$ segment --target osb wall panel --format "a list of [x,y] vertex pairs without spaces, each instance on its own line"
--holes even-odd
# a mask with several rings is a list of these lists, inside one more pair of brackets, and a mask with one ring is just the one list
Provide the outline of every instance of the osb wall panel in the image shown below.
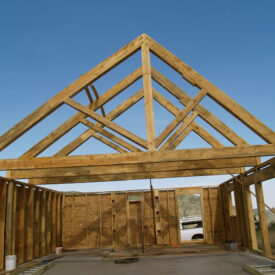
[[142,243],[142,226],[141,207],[141,202],[139,201],[132,201],[134,202],[129,202],[129,220],[130,240],[130,245],[136,247],[141,245]]
[[145,245],[154,245],[155,243],[154,223],[153,216],[152,202],[151,197],[151,193],[149,192],[145,192],[144,195],[144,226],[145,242],[144,240]]
[[87,247],[87,221],[86,217],[87,215],[87,211],[82,211],[87,209],[86,208],[86,196],[74,196],[74,210],[73,208],[74,214],[74,231],[73,229],[74,235],[74,248],[79,249],[85,247]]
[[[65,249],[122,246],[142,246],[142,222],[141,218],[143,215],[144,229],[144,246],[156,245],[155,234],[154,216],[151,196],[151,192],[118,192],[113,194],[95,194],[91,193],[87,194],[66,195],[63,212],[64,245]],[[225,239],[223,214],[223,210],[221,206],[222,200],[220,199],[218,189],[214,188],[206,189],[203,189],[203,204],[205,239],[208,243],[221,243]],[[178,217],[175,192],[174,190],[159,190],[159,207],[161,244],[166,245],[180,243],[178,231]],[[126,219],[129,214],[129,220]]]
[[168,192],[166,191],[160,191],[159,194],[160,211],[160,215],[161,219],[160,218],[161,226],[161,232],[162,244],[169,244],[171,243],[170,230],[170,220],[168,208]]
[[203,200],[204,206],[203,204],[204,220],[204,232],[205,240],[209,243],[223,243],[225,240],[224,219],[223,214],[222,200],[220,199],[219,192],[218,188],[206,188],[204,189],[203,190]]
[[67,196],[66,194],[63,204],[63,212],[62,210],[63,217],[62,222],[63,220],[63,232],[62,236],[63,240],[63,246],[69,248],[73,248],[75,244],[74,243],[74,229],[73,222],[74,218],[73,203],[73,196]]
[[117,245],[120,246],[126,246],[128,245],[127,232],[127,217],[126,210],[127,194],[125,193],[121,194],[117,193],[115,196],[116,217],[116,237]]
[[169,223],[170,235],[171,241],[170,243],[172,244],[177,243],[179,242],[178,237],[178,223],[177,218],[178,216],[176,208],[175,193],[173,190],[171,192],[169,189],[168,194],[168,201],[169,207],[168,205]]
[[87,218],[88,234],[88,238],[87,247],[100,247],[100,206],[99,202],[100,196],[97,194],[93,195],[91,194],[87,194],[87,210],[86,208],[87,214]]
[[112,246],[113,237],[112,230],[112,205],[111,194],[103,194],[105,195],[101,195],[101,201],[102,225],[102,246]]

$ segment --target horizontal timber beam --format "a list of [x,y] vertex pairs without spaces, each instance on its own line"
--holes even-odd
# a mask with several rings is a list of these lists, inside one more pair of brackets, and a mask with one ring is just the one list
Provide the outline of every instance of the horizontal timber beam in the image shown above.
[[141,173],[119,174],[111,174],[91,176],[67,177],[48,178],[34,179],[30,179],[29,184],[37,185],[50,184],[73,183],[97,182],[114,181],[128,180],[139,179],[162,178],[185,177],[195,176],[218,175],[228,175],[228,173],[235,174],[239,174],[242,170],[239,168],[229,169],[212,169],[194,170],[172,171]]
[[135,152],[115,154],[91,155],[60,157],[45,157],[26,159],[4,159],[0,160],[0,170],[30,169],[37,168],[47,168],[70,167],[100,165],[102,165],[136,163],[144,163],[177,161],[190,160],[199,160],[231,158],[240,158],[262,156],[275,156],[275,145],[271,144],[267,145],[240,146],[236,147],[212,148],[193,149],[177,150],[160,152],[156,151],[150,152]]
[[163,162],[150,163],[128,164],[105,165],[62,168],[34,169],[14,170],[12,174],[12,179],[23,179],[40,178],[63,177],[92,176],[95,175],[116,174],[137,173],[142,173],[167,171],[178,171],[196,169],[194,170],[209,169],[234,168],[240,167],[251,166],[257,165],[255,159],[249,158],[240,158],[236,159],[228,159],[206,160],[185,161]]

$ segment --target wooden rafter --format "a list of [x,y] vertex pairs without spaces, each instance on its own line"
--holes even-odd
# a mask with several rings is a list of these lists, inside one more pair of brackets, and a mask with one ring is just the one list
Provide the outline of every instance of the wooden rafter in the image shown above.
[[175,150],[179,145],[188,135],[193,129],[193,125],[194,127],[193,123],[192,125],[189,125],[186,130],[182,132],[174,142],[169,145],[168,150]]
[[[74,127],[78,124],[80,119],[87,116],[81,112],[80,111],[61,125],[55,130],[35,145],[29,150],[20,157],[25,158],[35,157],[45,150],[56,141],[63,136]],[[141,68],[139,68],[130,74],[125,78],[107,91],[98,99],[94,101],[92,105],[87,105],[91,110],[95,111],[103,105],[110,101],[112,98],[120,93],[140,78],[142,74]]]
[[139,151],[137,148],[126,141],[117,136],[116,136],[112,133],[106,130],[101,128],[94,123],[86,119],[81,119],[81,121],[80,122],[92,129],[95,133],[97,132],[106,137],[110,140],[111,140],[119,144],[125,148],[129,149],[131,151]]
[[86,87],[84,88],[87,96],[90,102],[90,104],[93,104],[93,100],[90,92],[88,88],[89,87]]
[[96,133],[95,134],[94,132],[93,137],[110,147],[121,153],[126,152],[128,151],[114,143],[100,135]]
[[[224,146],[209,133],[206,131],[199,125],[195,122],[193,120],[192,125],[194,125],[193,130],[200,136],[208,143],[214,147],[220,147]],[[153,88],[154,95],[154,99],[159,103],[171,113],[176,116],[180,113],[180,109],[179,109],[167,99],[159,93],[154,89]],[[215,145],[219,145],[220,146],[215,146]]]
[[193,121],[196,117],[197,116],[197,112],[194,112],[186,118],[180,126],[160,148],[159,151],[163,151],[167,150],[167,148],[173,144],[185,130]]
[[[95,95],[96,99],[99,99],[99,95],[94,85],[95,84],[92,84],[90,85]],[[104,117],[106,116],[105,113],[103,106],[101,104],[100,108],[101,112]]]
[[[76,181],[78,177],[82,181],[99,181],[103,176],[105,180],[115,180],[141,178],[164,177],[234,173],[238,171],[242,171],[244,166],[255,165],[257,157],[275,155],[275,133],[211,83],[148,36],[143,34],[77,80],[12,128],[0,138],[0,151],[2,150],[48,115],[65,103],[78,111],[78,112],[26,152],[18,159],[10,159],[0,160],[0,170],[8,170],[8,175],[12,178],[32,178],[32,182],[50,182],[50,179],[61,182]],[[266,141],[269,145],[250,145],[225,124],[200,104],[201,100],[207,95],[209,96]],[[140,67],[100,96],[93,84],[96,80],[133,54],[140,49],[142,63]],[[126,111],[144,96],[147,140],[143,139],[117,124],[113,120]],[[198,93],[193,99],[150,65],[150,51],[182,75],[189,82],[200,89]],[[91,137],[95,138],[119,152],[120,154],[72,156],[67,156]],[[74,140],[68,144],[52,157],[44,158],[37,158],[38,155],[80,123],[84,124],[89,128]],[[155,134],[153,101],[154,99],[176,117],[165,128],[157,138]],[[143,76],[143,88],[106,115],[103,106],[118,95]],[[192,130],[214,148],[202,149],[175,150],[183,140]],[[194,120],[198,116],[221,134],[235,146],[231,147],[226,147]],[[181,110],[152,88],[152,79],[180,101],[185,107]],[[83,90],[87,94],[90,104],[85,107],[72,98]],[[91,88],[94,93],[95,99],[90,95]],[[89,117],[96,121],[95,123],[87,119]],[[100,108],[102,115],[96,113]],[[139,145],[147,151],[142,152]]]
[[201,90],[186,106],[183,110],[181,110],[177,116],[174,119],[163,131],[157,138],[156,141],[156,146],[158,147],[169,135],[187,116],[199,103],[204,97],[207,93],[207,91],[205,90]]
[[[139,101],[143,96],[143,92],[144,91],[140,90],[117,107],[106,116],[109,120],[113,120],[119,116],[128,109]],[[91,130],[93,129],[88,129],[78,137],[66,146],[59,151],[55,156],[66,156],[68,155],[76,149],[82,144],[90,138],[97,131]],[[126,148],[130,151],[139,151],[141,150],[132,145],[131,145],[127,147]],[[103,125],[97,122],[96,126],[101,127],[103,127]]]
[[104,125],[121,135],[136,143],[141,146],[145,148],[147,148],[147,143],[146,141],[127,130],[113,122],[101,116],[95,112],[79,103],[70,98],[67,98],[64,102],[75,109],[81,112]]
[[[200,105],[199,105],[194,108],[194,110],[198,112],[199,116],[208,123],[221,134],[231,142],[235,145],[244,145],[248,143],[240,137],[226,125],[210,112]],[[183,105],[187,105],[188,103],[192,98],[185,92],[156,70],[156,69],[152,68],[152,78],[159,84],[178,99],[180,100],[180,101]]]
[[243,123],[257,134],[264,140],[269,143],[274,144],[275,142],[275,133],[245,109],[232,99],[206,79],[174,55],[151,38],[148,38],[150,50],[157,56],[167,64],[180,73],[187,81],[196,86],[200,89],[207,89],[208,95],[214,99],[214,100],[242,122]]
[[80,92],[83,88],[96,80],[117,65],[136,52],[141,46],[141,37],[138,37],[111,56],[94,68],[80,77],[79,79],[74,82],[36,110],[0,137],[0,151],[26,132],[40,121],[62,105],[65,99],[73,96]]

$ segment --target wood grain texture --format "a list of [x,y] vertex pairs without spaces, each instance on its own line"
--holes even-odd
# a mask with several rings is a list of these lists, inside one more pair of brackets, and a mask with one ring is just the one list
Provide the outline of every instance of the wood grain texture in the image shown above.
[[208,95],[229,112],[243,123],[257,134],[268,143],[275,144],[275,133],[245,109],[223,92],[210,82],[166,49],[160,45],[155,41],[148,36],[149,46],[151,51],[162,60],[170,66],[181,74],[187,81],[196,86],[200,89],[207,89]]
[[127,58],[136,52],[141,46],[141,37],[138,37],[115,53],[104,61],[88,72],[84,74],[77,80],[60,92],[55,96],[32,113],[0,137],[0,151],[27,131],[48,115],[58,108],[59,106],[63,104],[63,101],[67,98],[75,95],[86,86],[98,79],[101,76],[107,72]]
[[244,146],[234,147],[193,149],[189,149],[173,151],[157,152],[159,151],[151,152],[138,152],[102,155],[85,155],[79,156],[57,157],[50,157],[32,158],[27,160],[23,159],[5,159],[0,160],[0,166],[2,170],[27,169],[69,167],[85,166],[102,165],[119,164],[142,163],[162,162],[173,161],[196,160],[218,159],[225,158],[242,158],[256,156],[271,156],[275,154],[275,145],[262,145]]

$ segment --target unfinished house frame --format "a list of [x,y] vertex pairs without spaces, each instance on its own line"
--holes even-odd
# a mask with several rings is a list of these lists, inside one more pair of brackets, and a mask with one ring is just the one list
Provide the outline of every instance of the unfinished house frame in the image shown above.
[[[74,115],[23,154],[18,159],[0,159],[0,170],[6,171],[6,178],[0,178],[0,269],[4,268],[4,255],[18,254],[19,263],[51,253],[61,241],[66,249],[76,248],[107,247],[153,245],[167,245],[181,242],[179,236],[179,223],[176,198],[179,192],[200,193],[203,214],[204,242],[212,244],[230,241],[241,242],[244,248],[258,250],[256,241],[251,201],[250,185],[255,185],[262,235],[264,255],[271,256],[271,251],[265,214],[265,207],[261,182],[275,176],[275,162],[274,157],[261,165],[259,157],[275,155],[275,133],[231,98],[178,58],[147,35],[143,34],[137,38],[78,79],[32,113],[0,137],[0,152],[45,118],[64,104],[77,111]],[[42,184],[93,182],[213,175],[229,175],[233,178],[217,187],[201,188],[203,187],[148,191],[96,193],[67,193],[41,188]],[[206,97],[212,99],[262,139],[265,144],[251,145],[200,103]],[[108,90],[101,94],[97,92],[94,82],[132,55],[141,50],[142,65]],[[144,100],[147,139],[142,138],[113,121],[141,100]],[[151,54],[163,61],[182,76],[184,80],[198,89],[198,93],[192,97],[151,66]],[[88,129],[53,156],[39,157],[42,152],[79,124],[85,125]],[[113,154],[69,155],[90,138],[94,138],[117,151]],[[141,78],[143,79],[143,88],[138,91],[107,114],[103,106]],[[155,100],[175,117],[160,134],[156,137],[153,104]],[[194,149],[177,149],[179,145],[191,132],[195,133],[208,143],[212,148]],[[194,120],[200,118],[230,142],[233,146],[226,146]],[[180,109],[152,86],[152,80],[166,90],[183,105]],[[232,190],[235,194],[236,206],[236,215],[230,212],[230,200],[228,195]],[[89,104],[83,105],[73,98],[80,93],[86,93]],[[28,184],[22,183],[17,179],[28,179]],[[252,168],[246,171],[246,167]]]

